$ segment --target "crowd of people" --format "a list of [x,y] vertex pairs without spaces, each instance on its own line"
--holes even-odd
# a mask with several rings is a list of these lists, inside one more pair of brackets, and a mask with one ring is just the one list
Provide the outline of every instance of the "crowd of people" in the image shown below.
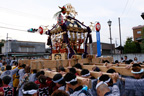
[[[118,73],[113,69],[111,69],[107,70],[107,73],[113,74],[110,76],[107,74],[103,74],[100,69],[96,66],[91,69],[94,71],[99,72],[99,74],[98,78],[92,77],[90,71],[86,69],[83,69],[81,65],[79,63],[74,66],[69,66],[68,68],[68,72],[63,66],[59,67],[57,71],[58,73],[53,76],[53,78],[51,78],[45,75],[45,71],[47,70],[52,71],[48,68],[40,71],[32,69],[28,66],[25,64],[19,64],[14,57],[11,61],[1,60],[0,62],[2,63],[0,67],[1,68],[0,85],[0,96],[144,96],[144,90],[143,92],[144,87],[143,82],[144,82],[143,75],[144,71],[141,66],[138,62],[133,61],[133,63],[129,64],[127,68],[131,68],[131,72],[133,75],[132,77],[128,76],[124,76]],[[79,84],[77,77],[79,77],[78,76],[83,78],[83,85]],[[81,70],[81,72],[77,74],[77,70]],[[88,85],[92,85],[89,89]],[[122,61],[125,62],[127,61]]]
[[[120,63],[128,64],[133,63],[143,64],[144,62],[144,61],[142,62],[138,61],[138,58],[136,57],[133,58],[135,59],[128,59],[128,57],[126,56],[123,57],[125,58],[121,57]],[[115,61],[118,62],[118,60]]]

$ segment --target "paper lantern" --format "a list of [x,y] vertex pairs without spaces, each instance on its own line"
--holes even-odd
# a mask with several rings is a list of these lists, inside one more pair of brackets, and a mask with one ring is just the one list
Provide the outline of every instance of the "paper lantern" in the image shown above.
[[42,36],[43,32],[43,28],[40,26],[38,30],[38,31]]

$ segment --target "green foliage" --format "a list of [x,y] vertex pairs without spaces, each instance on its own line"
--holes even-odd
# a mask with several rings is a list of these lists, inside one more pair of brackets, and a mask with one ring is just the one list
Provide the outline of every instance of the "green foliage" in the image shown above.
[[137,42],[135,42],[136,48],[136,53],[141,53],[141,47],[139,43]]
[[141,52],[141,48],[139,43],[138,42],[134,42],[132,39],[132,37],[128,37],[126,42],[124,46],[124,53],[140,53]]
[[142,29],[142,40],[143,38],[141,45],[140,44],[141,48],[141,52],[144,53],[144,26]]
[[4,45],[5,40],[2,39],[0,43],[0,52],[1,54],[1,50]]

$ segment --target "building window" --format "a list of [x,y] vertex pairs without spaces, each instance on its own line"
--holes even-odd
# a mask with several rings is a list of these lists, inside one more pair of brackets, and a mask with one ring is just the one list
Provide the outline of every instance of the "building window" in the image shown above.
[[21,52],[27,52],[27,47],[21,47],[20,50],[21,48]]
[[141,31],[137,31],[137,34],[141,34]]
[[29,49],[28,47],[28,52],[35,52],[35,48],[31,47]]
[[35,48],[33,47],[20,47],[19,50],[21,52],[35,52]]

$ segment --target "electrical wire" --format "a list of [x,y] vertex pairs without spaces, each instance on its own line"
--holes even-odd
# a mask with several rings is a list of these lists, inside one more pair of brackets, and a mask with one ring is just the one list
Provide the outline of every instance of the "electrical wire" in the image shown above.
[[[5,8],[0,6],[0,9],[7,11],[9,12],[7,13],[12,12],[14,14],[15,11],[16,15],[18,15],[30,17],[30,14],[32,18],[33,17],[34,19],[34,17],[45,20],[45,19],[49,19],[41,16],[36,15],[23,12],[11,9]],[[13,26],[22,27],[28,28],[28,26],[22,26],[11,24],[0,22],[2,24],[9,25]]]
[[29,27],[27,26],[22,26],[10,24],[6,23],[0,22],[2,24],[14,26],[21,27]]
[[28,31],[24,30],[13,28],[1,26],[0,27],[1,28],[13,30],[22,31],[26,32]]
[[136,0],[133,0],[127,12],[126,11],[126,15],[131,11],[131,7],[132,8],[135,1]]
[[129,2],[129,0],[127,0],[126,4],[124,8],[120,17],[122,17],[126,9]]
[[37,15],[23,12],[11,9],[2,7],[0,7],[0,9],[11,12],[13,11],[14,12],[18,14],[16,15],[20,15],[30,17],[30,16],[42,19],[48,19],[48,18]]
[[[18,31],[28,32],[28,33],[35,33],[35,32],[29,32],[27,30],[17,29],[17,28],[4,27],[4,26],[0,26],[0,28],[9,29],[9,30],[17,30]],[[37,33],[37,32],[36,33]]]

